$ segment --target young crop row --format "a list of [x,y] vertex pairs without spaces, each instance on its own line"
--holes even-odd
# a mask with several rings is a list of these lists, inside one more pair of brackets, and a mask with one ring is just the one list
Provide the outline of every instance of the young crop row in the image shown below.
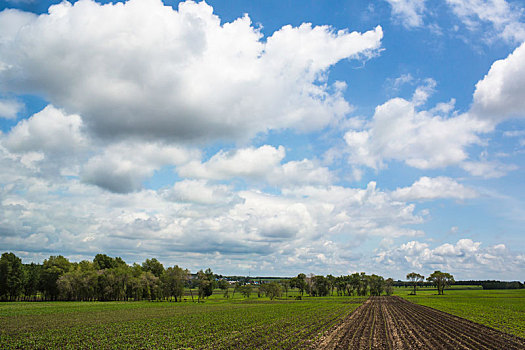
[[406,291],[397,290],[397,294],[412,302],[434,308],[496,329],[501,331],[525,338],[525,289],[505,290],[457,290],[451,289],[444,295],[435,295],[435,291],[418,291],[416,296],[409,295]]
[[[133,303],[136,307],[126,307],[130,303],[70,303],[70,307],[55,303],[30,303],[36,307],[33,314],[20,305],[24,312],[16,314],[17,304],[7,308],[0,307],[0,349],[25,348],[103,349],[120,348],[207,348],[212,349],[269,347],[274,348],[304,348],[325,330],[359,306],[363,299],[351,298],[352,302],[347,298],[309,298],[299,301],[275,301],[271,302],[262,300],[250,301],[191,303],[149,303],[145,302]],[[57,313],[41,313],[42,305],[52,309],[56,304]]]

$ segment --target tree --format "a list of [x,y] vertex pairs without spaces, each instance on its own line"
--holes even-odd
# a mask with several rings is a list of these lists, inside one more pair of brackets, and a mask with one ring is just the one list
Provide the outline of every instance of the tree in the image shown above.
[[200,270],[197,275],[198,281],[198,291],[199,301],[203,299],[212,295],[213,290],[216,286],[216,282],[215,277],[211,269],[208,269],[204,271]]
[[182,297],[184,293],[184,285],[185,287],[188,271],[181,268],[177,265],[173,266],[175,267],[170,267],[164,271],[160,278],[162,283],[164,292],[164,296],[169,297],[174,297],[176,303],[177,300],[182,301]]
[[451,284],[454,283],[454,279],[452,275],[448,273],[444,273],[440,271],[434,271],[427,279],[428,281],[432,283],[437,287],[438,291],[438,295],[443,295],[444,293],[444,289]]
[[356,272],[358,284],[357,293],[360,296],[366,296],[368,292],[369,279],[367,275],[363,272],[359,273],[358,276]]
[[312,283],[311,294],[314,296],[327,296],[329,293],[330,289],[330,285],[328,279],[323,276],[318,275],[320,276],[313,276],[312,279]]
[[380,296],[382,293],[384,289],[384,278],[381,276],[377,276],[379,275],[372,274],[372,275],[368,277],[369,284],[370,288],[370,295],[375,296]]
[[290,280],[290,284],[291,288],[298,288],[301,295],[302,297],[306,289],[307,288],[306,275],[302,273],[301,273],[296,277],[295,277]]
[[274,281],[266,285],[266,295],[272,300],[277,297],[281,297],[282,293],[281,287],[279,283]]
[[42,265],[33,263],[25,265],[24,266],[23,292],[25,297],[30,299],[32,298],[36,298],[37,293],[39,284],[42,267]]
[[110,257],[105,254],[97,254],[93,260],[94,265],[97,270],[101,270],[115,268],[124,265],[126,265],[124,261],[119,257],[115,258]]
[[17,257],[14,253],[3,253],[0,259],[0,299],[5,300],[14,300],[20,296],[23,290],[23,267],[21,259]]
[[412,273],[407,274],[406,278],[413,284],[413,288],[414,288],[413,292],[410,294],[415,295],[416,295],[416,291],[418,283],[422,282],[424,280],[424,276],[414,272],[410,272]]
[[252,290],[252,286],[248,284],[244,285],[239,287],[241,293],[244,297],[249,298]]
[[288,291],[290,287],[290,281],[288,280],[282,280],[280,283],[282,287],[285,292],[285,297],[288,298]]
[[164,271],[164,266],[155,258],[151,258],[153,259],[147,259],[142,263],[142,267],[144,271],[148,271],[152,273],[156,277],[160,278],[160,277]]
[[326,276],[326,278],[329,284],[330,291],[330,295],[333,295],[333,291],[336,285],[336,277],[334,277],[334,276],[330,274]]
[[389,296],[393,294],[393,288],[394,280],[391,278],[389,278],[385,280],[385,293]]
[[230,285],[228,281],[227,280],[223,278],[218,281],[218,288],[222,290],[223,290],[223,296],[226,298],[230,297],[229,296],[229,289]]
[[50,256],[50,258],[44,261],[41,276],[41,281],[40,289],[44,294],[46,299],[56,300],[59,295],[59,290],[57,284],[58,279],[64,274],[68,272],[71,268],[71,264],[68,259],[60,255],[58,256]]

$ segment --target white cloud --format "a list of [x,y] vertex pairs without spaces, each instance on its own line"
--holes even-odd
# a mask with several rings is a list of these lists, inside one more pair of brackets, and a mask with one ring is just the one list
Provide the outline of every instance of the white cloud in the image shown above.
[[226,185],[213,185],[208,183],[204,180],[184,180],[175,183],[172,187],[161,191],[163,197],[174,202],[191,203],[206,205],[231,204],[240,200],[240,197],[234,193],[231,187]]
[[0,99],[0,118],[11,119],[16,119],[18,113],[22,110],[24,106],[20,102],[13,100],[4,99]]
[[447,177],[435,177],[437,178],[422,177],[409,187],[399,188],[392,193],[392,198],[406,201],[419,200],[430,200],[442,198],[447,198],[463,200],[476,197],[477,195],[476,191],[456,182],[455,180]]
[[267,145],[256,148],[252,147],[226,152],[221,151],[204,163],[195,161],[179,168],[178,172],[181,176],[220,180],[235,177],[244,177],[256,179],[262,179],[269,173],[273,172],[273,170],[285,158],[285,150],[282,145],[277,148]]
[[399,19],[404,26],[408,28],[415,27],[421,27],[423,24],[423,18],[425,10],[425,0],[386,0],[392,7],[392,12],[393,16]]
[[518,169],[517,165],[510,164],[506,164],[496,161],[490,161],[483,160],[479,161],[466,161],[460,166],[474,176],[478,176],[486,178],[498,178],[504,176],[509,172]]
[[346,133],[344,138],[349,148],[350,155],[349,160],[352,165],[364,165],[376,169],[384,167],[384,162],[390,160],[404,161],[407,165],[421,169],[439,168],[460,163],[469,157],[465,147],[482,142],[476,134],[493,130],[486,123],[470,118],[467,114],[447,116],[440,115],[439,111],[435,109],[428,111],[417,111],[415,103],[399,98],[394,98],[377,107],[372,120],[364,130],[352,130]]
[[394,266],[398,269],[403,270],[416,269],[421,273],[428,274],[435,270],[448,272],[462,279],[479,279],[481,273],[492,278],[503,279],[503,270],[510,276],[521,268],[523,263],[516,259],[516,255],[509,251],[504,244],[498,244],[483,249],[481,242],[476,242],[470,239],[460,239],[455,244],[445,243],[432,249],[427,243],[411,241],[394,248],[378,251],[375,262]]
[[29,119],[20,121],[17,125],[10,130],[4,141],[5,146],[12,152],[18,153],[33,152],[38,152],[42,151],[49,154],[68,154],[77,152],[87,147],[88,141],[82,133],[82,119],[77,115],[67,115],[61,110],[49,105],[39,112],[30,117]]
[[424,104],[433,93],[435,92],[435,88],[437,84],[435,80],[430,78],[428,78],[424,80],[424,84],[417,87],[412,97],[412,102],[415,106],[419,106]]
[[268,145],[264,145],[258,148],[251,147],[238,149],[228,152],[220,151],[204,163],[197,161],[193,161],[178,168],[178,175],[189,178],[197,178],[215,180],[225,180],[235,178],[242,178],[250,181],[263,182],[281,187],[286,186],[310,184],[330,184],[334,178],[328,168],[320,166],[317,162],[311,160],[293,161],[281,164],[286,155],[284,146],[275,147]]
[[521,42],[525,40],[525,24],[520,21],[523,14],[523,8],[509,3],[504,0],[447,0],[448,5],[452,8],[453,12],[462,20],[469,30],[474,31],[480,29],[482,23],[489,23],[493,28],[497,35],[506,40],[512,42]]
[[199,152],[185,149],[181,147],[150,143],[136,142],[138,143],[124,143],[114,144],[106,147],[102,153],[90,158],[83,167],[81,174],[83,181],[87,182],[116,193],[126,193],[138,190],[142,188],[142,182],[153,175],[154,171],[166,165],[179,165],[187,162],[196,157],[200,156]]
[[494,62],[486,76],[476,84],[471,111],[478,118],[489,121],[496,124],[507,119],[515,117],[525,118],[525,100],[522,93],[525,89],[525,43],[523,43],[504,59]]
[[17,11],[3,11],[0,15],[0,28],[9,27],[0,37],[1,86],[5,89],[19,93],[38,91],[50,102],[82,117],[87,128],[102,137],[113,138],[133,136],[174,140],[245,139],[270,129],[294,128],[304,131],[319,129],[344,116],[351,108],[342,95],[343,84],[326,84],[326,72],[330,67],[345,58],[366,59],[378,54],[382,35],[380,26],[365,33],[350,32],[329,27],[303,24],[298,27],[285,26],[262,41],[262,35],[247,16],[224,24],[207,3],[182,2],[177,11],[157,0],[133,0],[123,3],[101,5],[91,0],[84,0],[72,4],[64,2],[50,7],[49,13],[37,17]]

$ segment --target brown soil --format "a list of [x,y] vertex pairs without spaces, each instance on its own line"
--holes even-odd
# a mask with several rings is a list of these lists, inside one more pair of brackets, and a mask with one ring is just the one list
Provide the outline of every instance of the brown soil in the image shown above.
[[415,304],[398,297],[390,296],[370,297],[366,302],[318,341],[313,348],[320,349],[471,349],[497,349],[512,350],[525,349],[525,340],[461,318],[427,307]]

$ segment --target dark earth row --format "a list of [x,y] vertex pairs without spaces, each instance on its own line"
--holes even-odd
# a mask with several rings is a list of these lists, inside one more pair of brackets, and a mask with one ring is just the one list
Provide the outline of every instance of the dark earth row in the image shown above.
[[464,349],[490,349],[521,350],[525,349],[525,340],[441,311],[415,304],[395,296],[382,296],[370,298],[330,332],[315,344],[313,348],[322,349]]

